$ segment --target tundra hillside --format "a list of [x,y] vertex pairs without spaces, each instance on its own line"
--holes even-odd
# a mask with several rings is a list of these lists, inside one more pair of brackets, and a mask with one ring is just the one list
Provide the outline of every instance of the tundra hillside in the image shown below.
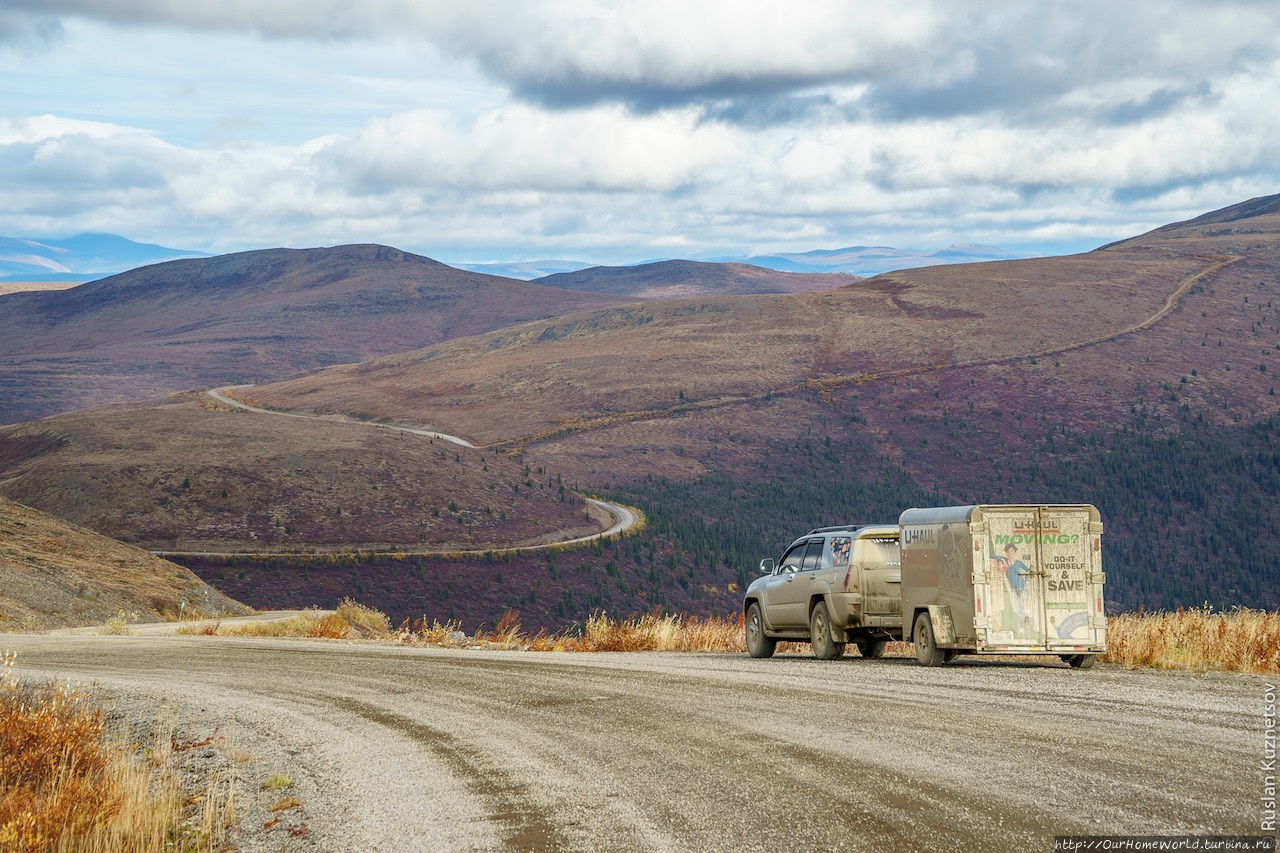
[[200,580],[184,567],[0,497],[0,632],[33,630],[103,624],[123,613],[133,621],[172,621],[182,616],[240,616],[250,610]]
[[[347,413],[431,423],[641,507],[652,523],[642,542],[623,545],[622,567],[636,549],[641,577],[628,602],[640,608],[681,599],[680,586],[720,588],[746,580],[755,562],[810,526],[891,520],[907,505],[1089,501],[1099,506],[1107,526],[1109,589],[1118,607],[1236,604],[1270,608],[1280,604],[1280,469],[1274,379],[1280,339],[1280,195],[1245,203],[1083,255],[910,270],[819,293],[668,301],[572,315],[246,390],[246,399],[286,409]],[[597,569],[584,561],[569,584],[579,615]]]
[[[135,543],[207,542],[216,553],[179,558],[201,576],[257,607],[305,605],[356,595],[399,621],[427,613],[473,626],[518,608],[530,626],[557,629],[602,610],[624,615],[662,609],[707,616],[734,611],[759,559],[816,525],[893,521],[905,507],[987,503],[1094,503],[1106,524],[1109,608],[1276,607],[1280,578],[1280,468],[1272,362],[1280,352],[1280,197],[1269,196],[1083,255],[908,270],[817,292],[659,300],[567,314],[233,392],[246,402],[303,415],[332,415],[422,426],[464,437],[477,446],[439,448],[431,440],[345,425],[218,409],[194,400],[28,423],[0,431],[2,493]],[[592,494],[641,508],[648,526],[637,535],[558,553],[499,553],[500,545],[552,540],[575,524],[602,529],[581,502]],[[356,467],[345,469],[342,456],[359,445]],[[298,556],[319,546],[327,556]]]

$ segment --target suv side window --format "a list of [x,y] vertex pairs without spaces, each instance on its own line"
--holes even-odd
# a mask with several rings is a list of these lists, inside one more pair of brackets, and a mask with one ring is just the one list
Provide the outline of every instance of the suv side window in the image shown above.
[[816,569],[821,567],[821,558],[824,548],[825,540],[819,539],[808,543],[804,556],[802,571],[807,571]]
[[836,568],[844,568],[848,566],[850,562],[851,544],[851,537],[845,536],[839,536],[831,538],[831,551],[832,565]]
[[779,570],[780,573],[791,573],[799,571],[802,563],[805,552],[805,543],[802,543],[792,548],[782,559]]

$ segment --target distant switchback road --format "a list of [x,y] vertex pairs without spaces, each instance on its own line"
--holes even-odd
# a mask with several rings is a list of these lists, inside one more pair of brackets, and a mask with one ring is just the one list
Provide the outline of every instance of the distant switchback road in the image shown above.
[[235,385],[205,390],[207,395],[218,402],[249,412],[308,420],[320,420],[333,422],[354,424],[439,439],[468,448],[474,448],[475,445],[463,438],[436,431],[363,420],[339,414],[321,415],[279,411],[253,406],[231,397],[227,392],[240,388],[254,387],[250,385]]
[[442,650],[385,645],[193,637],[54,637],[7,635],[0,645],[19,651],[22,671],[95,679],[115,694],[151,697],[182,721],[197,719],[256,756],[257,773],[288,772],[310,825],[314,850],[1049,850],[1055,834],[1259,834],[1264,679],[1249,676],[1128,671],[1103,665],[1092,671],[962,659],[944,668],[926,670],[907,660],[781,658],[761,661],[720,654],[565,654]]
[[[583,498],[589,503],[611,516],[614,520],[609,528],[601,532],[571,539],[537,544],[465,550],[454,548],[443,550],[426,550],[412,547],[396,548],[392,552],[406,556],[431,555],[442,553],[463,554],[516,553],[538,551],[588,543],[605,537],[624,534],[640,521],[636,509],[591,498]],[[475,450],[475,445],[463,438],[430,430],[361,420],[343,415],[324,415],[277,411],[253,406],[229,396],[227,392],[235,389],[253,387],[249,385],[235,385],[205,390],[205,394],[215,401],[238,409],[255,413],[308,420],[318,420],[391,430],[439,439]],[[174,551],[158,550],[151,553],[164,557],[212,557],[221,558],[262,556],[266,557],[311,556],[317,554],[331,555],[342,551],[329,549],[322,551],[279,552],[275,551]],[[369,548],[360,548],[360,553],[369,553]]]

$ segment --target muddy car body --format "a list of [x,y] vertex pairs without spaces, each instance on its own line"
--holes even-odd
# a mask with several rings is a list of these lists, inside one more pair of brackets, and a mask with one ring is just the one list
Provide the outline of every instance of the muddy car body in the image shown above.
[[794,541],[779,561],[762,560],[760,577],[747,588],[743,603],[748,651],[753,657],[769,657],[780,640],[811,642],[816,658],[839,658],[852,641],[866,657],[881,657],[889,640],[913,641],[919,662],[937,666],[960,654],[1033,654],[1057,656],[1074,667],[1089,667],[1106,648],[1100,515],[1093,505],[1081,505],[978,505],[905,510],[896,524],[818,528]]
[[749,651],[755,657],[771,656],[779,639],[812,642],[815,656],[832,659],[843,654],[847,643],[854,642],[865,657],[881,657],[889,640],[902,632],[899,531],[895,524],[818,528],[795,540],[778,561],[767,559],[760,562],[761,575],[747,589],[744,601]]

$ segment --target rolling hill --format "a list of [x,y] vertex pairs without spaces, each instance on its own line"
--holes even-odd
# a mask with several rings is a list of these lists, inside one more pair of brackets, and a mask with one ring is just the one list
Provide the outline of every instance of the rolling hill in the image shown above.
[[[1155,313],[1180,283],[1215,263],[1195,257],[1156,252],[1114,252],[1101,255],[938,268],[897,273],[827,291],[792,295],[671,300],[575,314],[256,387],[244,394],[251,400],[280,408],[429,421],[483,444],[540,443],[542,436],[631,421],[683,417],[803,391],[813,383],[860,382],[867,374],[920,370],[972,360],[996,362],[1036,351],[1067,347],[1128,328]],[[654,464],[649,458],[635,472]]]
[[658,299],[728,295],[793,293],[830,289],[854,283],[859,277],[845,274],[822,274],[783,272],[742,263],[711,263],[682,260],[670,260],[631,266],[598,266],[576,271],[560,273],[536,279],[537,283],[568,289],[647,299]]
[[28,631],[102,624],[122,611],[136,614],[139,621],[164,621],[186,616],[246,615],[250,609],[203,583],[186,568],[0,497],[0,631]]
[[268,250],[155,264],[63,291],[18,293],[0,297],[0,423],[13,423],[58,412],[117,402],[155,398],[171,391],[283,376],[302,370],[365,359],[582,308],[612,305],[625,300],[598,294],[585,294],[458,270],[429,259],[375,244],[304,250]]
[[332,572],[317,558],[283,557],[247,569],[220,557],[182,558],[199,574],[258,607],[305,603],[353,589],[397,619],[426,615],[495,622],[506,608],[520,609],[526,627],[559,628],[598,609],[630,614],[661,607],[702,614],[733,610],[756,561],[812,525],[893,520],[905,506],[985,502],[1096,502],[1106,519],[1109,592],[1112,607],[1280,606],[1280,405],[1273,386],[1280,346],[1280,196],[1255,200],[1080,255],[904,270],[816,292],[661,299],[575,311],[239,390],[239,398],[272,408],[419,424],[466,437],[480,446],[438,464],[406,439],[341,439],[322,423],[206,410],[194,400],[50,419],[0,430],[0,492],[155,548],[190,530],[203,542],[267,541],[282,552],[302,538],[337,550],[345,542],[401,542],[457,486],[474,500],[537,490],[539,501],[506,515],[512,529],[452,522],[430,530],[440,548],[511,541],[556,527],[560,491],[594,493],[641,507],[650,523],[640,535],[562,554],[404,558],[346,555]]
[[1280,221],[1271,196],[1076,256],[909,269],[819,293],[668,300],[578,313],[249,389],[246,398],[275,407],[427,422],[644,508],[650,517],[647,582],[625,584],[636,608],[678,602],[681,607],[733,606],[726,583],[746,581],[749,566],[809,525],[890,519],[911,503],[1096,501],[1108,520],[1112,603],[1123,607],[1215,604],[1280,606],[1280,465],[1274,373],[1280,360]]

